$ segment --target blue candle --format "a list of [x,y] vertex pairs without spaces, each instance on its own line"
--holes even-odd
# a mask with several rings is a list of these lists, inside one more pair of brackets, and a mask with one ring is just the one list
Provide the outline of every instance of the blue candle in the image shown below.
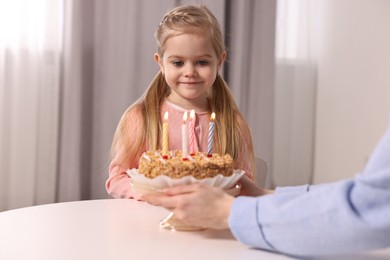
[[213,145],[214,135],[214,128],[215,124],[214,122],[215,118],[215,114],[214,111],[211,115],[209,125],[208,145],[208,156],[212,156]]

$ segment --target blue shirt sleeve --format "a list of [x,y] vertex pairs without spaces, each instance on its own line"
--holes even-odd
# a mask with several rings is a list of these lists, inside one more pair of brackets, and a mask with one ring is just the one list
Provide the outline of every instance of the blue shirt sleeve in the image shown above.
[[240,241],[249,246],[292,255],[305,256],[347,253],[375,249],[390,246],[390,127],[371,156],[363,173],[357,175],[354,179],[338,181],[330,184],[318,185],[305,185],[296,187],[278,188],[275,194],[255,198],[251,197],[238,197],[234,201],[229,219],[229,225],[234,236]]

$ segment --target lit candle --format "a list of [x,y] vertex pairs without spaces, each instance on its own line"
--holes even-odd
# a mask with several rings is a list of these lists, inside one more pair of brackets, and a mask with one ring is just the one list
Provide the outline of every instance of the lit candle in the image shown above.
[[215,118],[215,114],[214,111],[211,115],[209,125],[208,145],[208,156],[211,157],[212,155],[214,135],[214,128],[215,122],[214,124]]
[[182,155],[183,160],[188,160],[188,134],[187,119],[187,111],[185,111],[183,115],[182,132],[182,149],[183,157]]
[[189,131],[189,140],[190,154],[193,156],[195,153],[195,119],[194,121],[195,115],[195,111],[193,110],[191,110],[190,114]]
[[163,148],[162,152],[163,154],[163,158],[166,159],[168,158],[168,112],[166,111],[164,115],[163,128]]

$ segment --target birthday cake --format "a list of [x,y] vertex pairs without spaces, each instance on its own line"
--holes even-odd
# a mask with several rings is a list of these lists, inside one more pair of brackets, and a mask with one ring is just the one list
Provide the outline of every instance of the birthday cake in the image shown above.
[[167,157],[162,156],[161,151],[148,151],[143,153],[139,161],[139,172],[149,178],[154,178],[160,175],[166,175],[174,179],[178,179],[187,176],[192,176],[197,179],[212,178],[219,174],[226,176],[231,176],[233,173],[233,159],[229,154],[221,155],[217,153],[213,153],[211,157],[201,152],[197,152],[188,158],[183,158],[181,151],[176,150],[174,151],[170,151]]

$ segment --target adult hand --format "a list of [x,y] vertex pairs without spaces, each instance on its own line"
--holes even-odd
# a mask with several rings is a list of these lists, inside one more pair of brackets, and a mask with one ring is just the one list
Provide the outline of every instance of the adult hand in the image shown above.
[[147,194],[142,196],[142,199],[152,204],[162,206],[173,212],[177,218],[191,225],[203,227],[207,228],[220,229],[228,228],[228,220],[231,208],[234,198],[223,191],[222,189],[204,184],[197,183],[197,184],[178,186],[166,189],[163,195]]
[[258,187],[253,180],[251,180],[248,176],[244,175],[243,178],[242,176],[238,182],[240,185],[241,183],[241,190],[239,195],[242,196],[251,196],[253,197],[260,196],[273,193],[275,191]]

